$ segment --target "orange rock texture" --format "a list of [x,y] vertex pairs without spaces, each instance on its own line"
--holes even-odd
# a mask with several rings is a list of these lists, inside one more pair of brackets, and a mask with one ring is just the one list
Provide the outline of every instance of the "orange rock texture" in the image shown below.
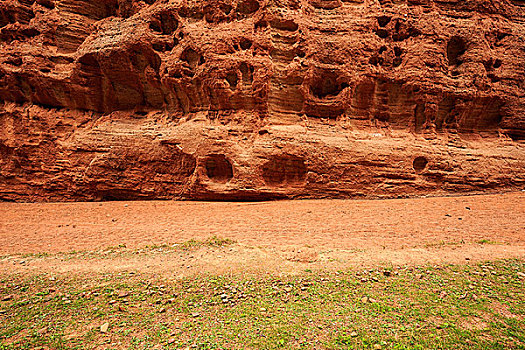
[[476,191],[523,190],[525,182],[525,0],[100,0],[3,0],[0,4],[0,200],[15,201],[173,199],[248,200],[333,197],[391,197]]

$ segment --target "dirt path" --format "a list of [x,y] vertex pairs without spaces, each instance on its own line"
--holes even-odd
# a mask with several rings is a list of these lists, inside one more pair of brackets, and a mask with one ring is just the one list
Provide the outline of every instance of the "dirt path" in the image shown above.
[[[387,200],[323,200],[250,203],[190,202],[121,202],[99,203],[23,204],[0,203],[0,254],[6,257],[0,261],[0,268],[69,271],[130,269],[173,271],[241,269],[304,269],[306,265],[316,267],[329,265],[337,268],[356,265],[459,262],[512,257],[525,257],[525,192],[495,195]],[[134,250],[151,245],[180,243],[191,239],[204,240],[212,236],[234,240],[237,244],[220,248],[202,247],[194,251],[177,251],[130,254]],[[106,250],[124,244],[127,252],[88,259],[72,256],[67,259],[54,257],[40,258],[18,264],[16,254]]]

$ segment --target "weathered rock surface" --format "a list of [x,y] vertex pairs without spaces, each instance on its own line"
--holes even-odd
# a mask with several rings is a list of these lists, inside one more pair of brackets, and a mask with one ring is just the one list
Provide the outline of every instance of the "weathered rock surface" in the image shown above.
[[238,199],[243,200],[281,198],[373,196],[394,196],[524,188],[525,176],[525,0],[183,0],[165,1],[143,0],[5,0],[0,6],[0,200],[110,200],[152,198]]

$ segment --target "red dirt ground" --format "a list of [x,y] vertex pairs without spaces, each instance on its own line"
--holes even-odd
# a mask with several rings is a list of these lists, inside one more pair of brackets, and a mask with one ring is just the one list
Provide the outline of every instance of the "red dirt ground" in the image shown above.
[[[310,263],[322,267],[328,262],[335,262],[338,267],[352,265],[371,265],[384,262],[394,264],[464,262],[468,260],[485,260],[525,256],[525,192],[504,194],[453,197],[383,200],[322,200],[245,203],[201,202],[118,202],[94,203],[26,204],[0,203],[0,255],[11,256],[24,253],[92,251],[125,244],[128,250],[167,243],[180,243],[191,239],[204,240],[212,236],[231,239],[238,243],[230,247],[213,248],[205,247],[194,253],[179,253],[167,260],[153,257],[115,262],[114,266],[157,269],[187,268],[185,260],[192,254],[192,267],[205,266],[213,271],[229,264],[241,267],[269,265],[279,269],[291,262]],[[69,262],[69,270],[89,269],[92,264],[95,270],[111,269],[107,260],[103,264],[99,262]],[[56,269],[61,263],[42,262],[37,259],[30,264],[34,269],[46,267]],[[6,266],[9,259],[5,257],[0,264]]]

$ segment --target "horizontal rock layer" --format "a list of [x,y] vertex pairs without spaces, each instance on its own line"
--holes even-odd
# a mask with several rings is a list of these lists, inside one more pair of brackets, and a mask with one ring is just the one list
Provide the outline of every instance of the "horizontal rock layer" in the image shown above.
[[248,200],[286,198],[419,195],[482,190],[522,189],[525,181],[525,2],[520,0],[407,0],[403,1],[369,0],[193,0],[166,1],[110,0],[6,0],[0,7],[0,200],[105,200],[186,198]]

